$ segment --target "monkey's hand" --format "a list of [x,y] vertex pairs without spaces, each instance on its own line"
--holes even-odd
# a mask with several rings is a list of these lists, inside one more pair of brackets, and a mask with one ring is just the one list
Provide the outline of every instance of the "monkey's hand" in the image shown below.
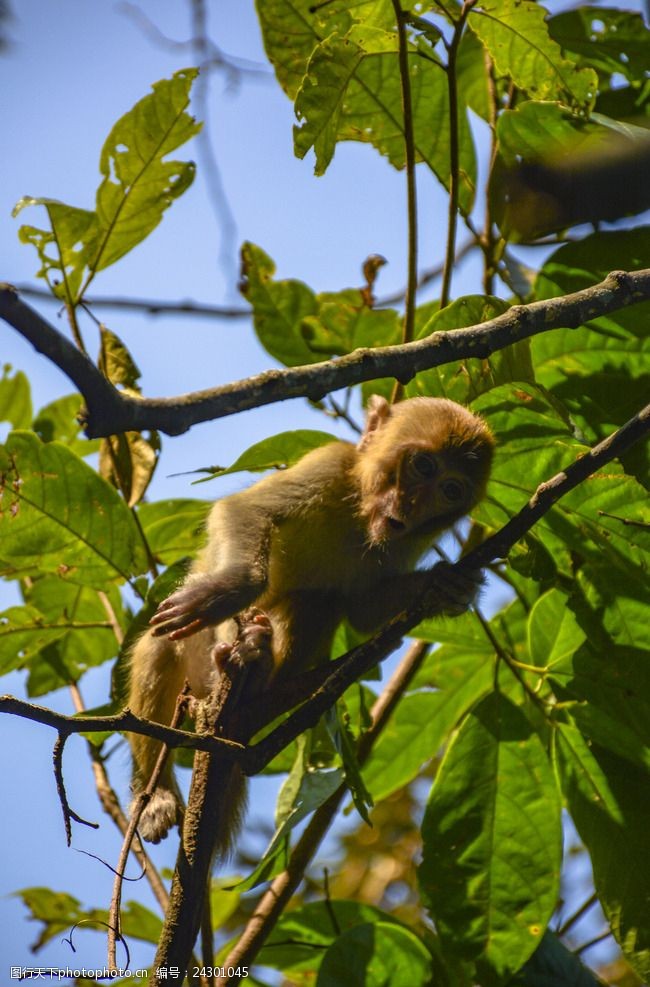
[[483,584],[483,576],[481,570],[464,570],[442,560],[429,571],[429,581],[424,597],[425,604],[431,616],[443,615],[448,616],[457,616],[467,611],[475,600]]
[[177,640],[188,637],[208,626],[220,623],[233,615],[249,604],[259,594],[259,588],[227,577],[204,574],[192,577],[181,587],[163,601],[150,621],[154,636],[169,635],[170,640]]

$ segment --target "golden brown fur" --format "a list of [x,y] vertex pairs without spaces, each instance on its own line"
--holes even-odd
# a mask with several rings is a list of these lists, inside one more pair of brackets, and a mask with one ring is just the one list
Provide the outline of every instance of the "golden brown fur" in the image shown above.
[[[415,398],[392,407],[380,397],[370,401],[365,432],[357,447],[347,442],[333,442],[310,453],[292,468],[269,475],[247,490],[216,502],[209,519],[207,543],[183,586],[161,605],[148,631],[133,649],[129,706],[135,713],[158,722],[170,722],[177,695],[187,677],[196,696],[207,695],[219,671],[210,654],[216,642],[233,640],[233,616],[253,605],[266,613],[271,623],[273,659],[277,675],[293,675],[328,656],[334,631],[344,616],[361,631],[370,632],[401,610],[426,586],[427,573],[412,570],[435,536],[469,511],[485,493],[494,443],[485,422],[457,404],[443,399]],[[142,834],[155,842],[177,821],[175,787],[169,770],[140,822]],[[148,738],[133,736],[134,790],[145,786],[155,762],[159,745]],[[468,602],[452,587],[439,609],[459,609]]]

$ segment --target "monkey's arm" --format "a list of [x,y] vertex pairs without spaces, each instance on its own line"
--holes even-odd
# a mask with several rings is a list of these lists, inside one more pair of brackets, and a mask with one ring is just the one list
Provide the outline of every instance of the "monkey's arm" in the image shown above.
[[242,494],[233,496],[217,503],[210,514],[208,545],[184,584],[161,603],[151,621],[154,636],[168,635],[171,640],[185,638],[210,625],[218,624],[251,605],[266,589],[268,578],[268,558],[272,521],[269,513],[256,506]]
[[356,629],[364,633],[372,633],[400,613],[421,602],[425,604],[427,616],[449,615],[455,616],[466,611],[474,600],[482,584],[481,572],[460,573],[451,565],[445,562],[439,562],[432,569],[400,574],[384,578],[367,591],[349,598],[347,612],[348,619]]

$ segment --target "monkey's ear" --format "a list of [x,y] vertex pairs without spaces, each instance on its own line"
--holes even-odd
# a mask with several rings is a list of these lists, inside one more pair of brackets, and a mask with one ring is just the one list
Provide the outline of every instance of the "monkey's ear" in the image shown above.
[[366,419],[364,431],[357,445],[357,450],[362,451],[367,447],[370,441],[372,433],[381,428],[388,420],[391,416],[392,412],[392,408],[390,404],[384,397],[375,394],[370,397],[367,404],[366,413]]

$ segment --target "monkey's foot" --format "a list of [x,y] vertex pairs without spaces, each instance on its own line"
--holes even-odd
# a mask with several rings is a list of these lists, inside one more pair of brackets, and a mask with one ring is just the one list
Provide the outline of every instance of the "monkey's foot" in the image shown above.
[[231,644],[224,642],[220,642],[215,645],[212,655],[217,666],[221,671],[228,660],[235,659],[244,664],[255,663],[267,665],[270,672],[273,664],[272,645],[272,626],[270,620],[261,610],[249,610],[240,615],[238,619],[238,632],[236,640]]
[[480,570],[463,571],[446,562],[438,562],[432,570],[432,583],[426,594],[426,599],[430,606],[432,615],[457,616],[467,611],[470,606],[474,603],[483,584],[483,576]]
[[178,799],[174,793],[168,789],[158,787],[155,791],[141,815],[138,825],[139,835],[146,841],[157,844],[168,835],[169,830],[181,820],[182,812]]

